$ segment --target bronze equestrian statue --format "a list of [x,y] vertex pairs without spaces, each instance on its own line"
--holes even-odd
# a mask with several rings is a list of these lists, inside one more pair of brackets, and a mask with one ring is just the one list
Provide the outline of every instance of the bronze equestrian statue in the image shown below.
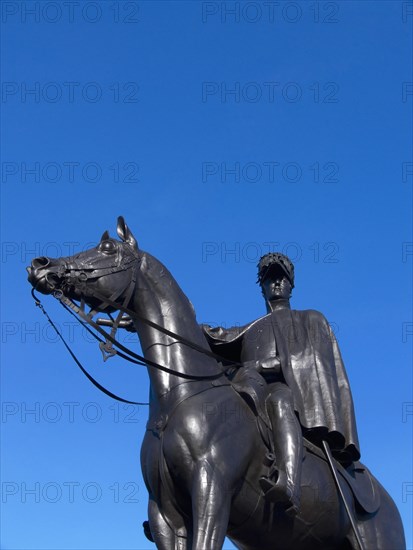
[[[28,269],[30,282],[36,290],[63,300],[92,322],[94,313],[120,311],[112,331],[131,322],[139,337],[150,379],[149,418],[141,452],[142,473],[150,496],[148,508],[150,535],[160,550],[221,550],[226,535],[242,550],[404,550],[405,544],[402,522],[394,502],[382,486],[358,460],[359,450],[350,391],[337,345],[324,318],[317,312],[297,312],[288,308],[289,291],[294,282],[292,268],[285,257],[264,257],[260,265],[259,276],[269,309],[268,315],[235,332],[198,326],[193,307],[165,266],[151,255],[141,250],[123,218],[119,218],[117,230],[120,242],[105,233],[97,247],[70,257],[54,259],[44,257],[36,258]],[[93,309],[88,317],[84,312],[84,303]]]

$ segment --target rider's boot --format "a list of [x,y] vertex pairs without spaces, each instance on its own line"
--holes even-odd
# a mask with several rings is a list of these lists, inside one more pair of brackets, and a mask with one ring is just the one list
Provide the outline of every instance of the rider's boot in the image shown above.
[[282,390],[272,393],[271,407],[268,407],[272,423],[274,440],[274,448],[277,461],[276,468],[270,468],[269,475],[260,477],[260,485],[266,499],[276,503],[283,507],[289,515],[293,516],[299,511],[301,488],[301,471],[303,456],[303,446],[301,429],[292,405],[290,391],[285,385]]

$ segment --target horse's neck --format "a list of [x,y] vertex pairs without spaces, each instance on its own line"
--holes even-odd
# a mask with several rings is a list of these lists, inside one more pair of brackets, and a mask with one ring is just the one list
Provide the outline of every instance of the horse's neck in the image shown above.
[[[148,253],[143,253],[134,299],[134,309],[137,314],[186,339],[208,350],[208,344],[196,320],[195,313],[192,305],[167,269],[161,263]],[[136,318],[134,322],[145,357],[161,365],[182,373],[196,376],[217,374],[220,370],[216,361],[185,345]],[[151,366],[148,370],[151,381],[151,401],[160,403],[167,395],[173,394],[179,400],[185,392],[191,391],[190,386],[196,384],[198,387],[211,382],[196,383],[192,382],[182,384],[186,381],[178,376],[163,372]]]

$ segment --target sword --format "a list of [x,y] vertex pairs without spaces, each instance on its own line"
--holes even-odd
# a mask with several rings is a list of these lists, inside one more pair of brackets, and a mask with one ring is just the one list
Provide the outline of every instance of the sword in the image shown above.
[[349,506],[347,502],[339,480],[332,456],[331,451],[327,442],[323,439],[322,443],[325,454],[333,475],[334,480],[336,484],[340,495],[343,502],[355,535],[358,544],[361,550],[366,550],[361,538],[353,513]]

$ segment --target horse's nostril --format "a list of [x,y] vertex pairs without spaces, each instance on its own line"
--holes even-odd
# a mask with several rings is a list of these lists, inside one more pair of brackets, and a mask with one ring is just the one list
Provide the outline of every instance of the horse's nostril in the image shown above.
[[45,257],[37,257],[39,258],[35,258],[32,262],[32,267],[35,268],[42,268],[47,267],[50,263],[50,262],[49,258]]
[[46,281],[50,286],[50,287],[54,288],[59,284],[60,280],[57,274],[53,273],[47,273],[45,277]]

